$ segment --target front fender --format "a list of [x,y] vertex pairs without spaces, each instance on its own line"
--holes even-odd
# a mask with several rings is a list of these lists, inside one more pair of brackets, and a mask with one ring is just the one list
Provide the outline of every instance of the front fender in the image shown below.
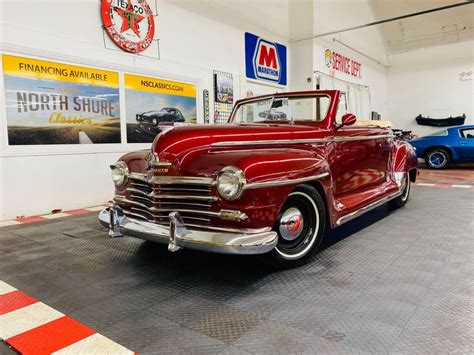
[[[418,162],[416,153],[413,147],[409,143],[402,141],[398,140],[394,142],[392,149],[392,172],[410,172],[417,167]],[[416,180],[416,174],[411,173],[410,177],[413,182]]]
[[249,218],[245,221],[238,223],[240,227],[244,226],[255,228],[273,226],[278,214],[289,194],[294,188],[297,183],[292,184],[291,180],[309,177],[329,172],[329,167],[325,155],[324,146],[310,149],[286,148],[259,148],[234,150],[214,149],[202,149],[184,154],[179,160],[179,170],[184,175],[190,174],[211,177],[216,179],[219,171],[226,166],[232,165],[241,169],[244,173],[248,186],[255,183],[288,181],[288,184],[280,186],[262,187],[245,190],[241,198],[234,201],[223,200],[219,195],[218,208],[239,210],[247,214]]

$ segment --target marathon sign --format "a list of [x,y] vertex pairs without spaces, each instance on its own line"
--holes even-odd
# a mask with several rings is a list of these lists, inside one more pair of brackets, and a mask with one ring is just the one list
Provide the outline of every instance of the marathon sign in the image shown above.
[[273,82],[282,85],[287,85],[287,56],[286,47],[278,43],[269,41],[247,32],[245,36],[246,73],[246,78]]
[[326,66],[334,71],[339,71],[352,76],[360,78],[361,76],[361,63],[354,60],[329,49],[325,49],[325,62]]

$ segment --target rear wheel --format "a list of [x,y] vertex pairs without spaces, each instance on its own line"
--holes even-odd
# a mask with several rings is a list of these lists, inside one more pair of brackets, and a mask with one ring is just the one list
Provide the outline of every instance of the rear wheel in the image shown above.
[[439,148],[430,151],[426,154],[425,161],[427,166],[434,169],[439,169],[446,168],[449,164],[450,160],[450,156],[448,152],[446,150]]
[[403,182],[402,193],[401,195],[389,201],[388,204],[393,208],[398,208],[402,207],[407,203],[409,196],[411,188],[411,183],[409,173],[407,172]]
[[317,251],[321,243],[325,229],[326,219],[326,213],[323,199],[317,190],[311,187],[303,185],[297,187],[294,191],[290,193],[276,221],[274,228],[278,235],[278,243],[274,250],[270,252],[269,257],[273,265],[279,268],[290,268],[306,264]]

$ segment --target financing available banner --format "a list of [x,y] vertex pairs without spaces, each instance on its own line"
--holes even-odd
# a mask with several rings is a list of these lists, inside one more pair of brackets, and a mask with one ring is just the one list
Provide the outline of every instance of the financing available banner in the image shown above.
[[196,123],[196,86],[192,84],[166,80],[129,74],[125,74],[125,92],[127,135],[127,143],[149,143],[153,141],[157,134],[176,125],[180,125],[188,123]]
[[7,117],[8,141],[10,145],[74,144],[121,143],[120,120],[119,89],[118,73],[109,71],[40,60],[7,55],[2,55]]

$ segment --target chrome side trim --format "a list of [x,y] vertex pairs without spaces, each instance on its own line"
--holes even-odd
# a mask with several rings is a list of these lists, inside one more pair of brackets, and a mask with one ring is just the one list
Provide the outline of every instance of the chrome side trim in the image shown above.
[[402,190],[392,194],[372,203],[357,210],[339,218],[336,222],[337,227],[338,226],[351,220],[358,217],[367,212],[378,207],[399,196],[402,194]]
[[288,185],[297,184],[310,181],[321,179],[325,177],[329,176],[329,172],[325,172],[320,174],[313,176],[306,177],[294,179],[282,180],[262,182],[252,183],[248,183],[248,184],[244,186],[244,190],[251,189],[265,188],[281,186]]
[[211,144],[212,147],[231,146],[261,145],[284,144],[317,144],[334,142],[355,141],[375,139],[384,138],[393,138],[393,135],[388,134],[388,135],[357,136],[339,137],[324,138],[304,139],[294,139],[272,140],[243,141],[236,141],[216,142]]
[[358,136],[338,137],[334,137],[334,141],[336,142],[355,141],[368,140],[372,139],[389,138],[393,138],[394,136],[389,134],[387,135],[382,135],[362,136]]
[[322,139],[297,139],[275,140],[269,140],[247,141],[236,141],[216,142],[211,144],[212,147],[228,146],[253,145],[260,145],[283,144],[311,144],[326,143],[334,141],[330,138],[324,138]]

